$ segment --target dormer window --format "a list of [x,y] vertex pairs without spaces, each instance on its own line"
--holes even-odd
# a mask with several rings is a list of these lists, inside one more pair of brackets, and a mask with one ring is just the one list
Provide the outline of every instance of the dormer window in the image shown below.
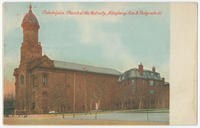
[[154,77],[154,73],[152,71],[151,73],[151,77]]

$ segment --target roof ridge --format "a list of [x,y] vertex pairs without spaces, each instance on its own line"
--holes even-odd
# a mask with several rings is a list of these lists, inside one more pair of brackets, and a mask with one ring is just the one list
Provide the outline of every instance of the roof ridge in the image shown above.
[[115,70],[119,72],[118,70],[111,68],[104,67],[98,66],[89,65],[77,63],[73,62],[65,61],[58,60],[54,60],[52,61],[57,61],[65,63],[77,64],[78,65],[89,66],[98,68],[111,69]]
[[[121,72],[115,69],[111,68],[96,66],[83,64],[71,62],[66,61],[54,60],[53,59],[55,65],[55,62],[58,62],[57,65],[58,68],[65,68],[81,70],[87,70],[93,72],[105,73],[110,74],[121,74]],[[66,64],[74,65],[76,67],[72,67]],[[59,63],[61,64],[58,64]]]

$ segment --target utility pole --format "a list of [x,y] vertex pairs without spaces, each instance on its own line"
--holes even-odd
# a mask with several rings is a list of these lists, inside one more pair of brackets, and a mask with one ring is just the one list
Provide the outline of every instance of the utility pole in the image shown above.
[[76,77],[75,79],[76,75],[74,71],[74,97],[73,110],[73,119],[75,116],[75,97],[76,99],[75,94],[75,87],[76,83],[75,85]]

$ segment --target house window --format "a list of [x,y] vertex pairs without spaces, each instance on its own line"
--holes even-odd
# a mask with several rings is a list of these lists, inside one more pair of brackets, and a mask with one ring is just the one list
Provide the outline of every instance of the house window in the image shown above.
[[155,91],[154,90],[150,90],[150,94],[155,94]]
[[22,74],[20,78],[21,80],[21,84],[24,85],[24,76]]
[[150,86],[154,86],[154,81],[152,79],[150,82]]
[[132,86],[136,85],[135,84],[135,80],[132,80]]
[[135,94],[136,89],[134,88],[132,88],[132,94]]
[[45,74],[44,73],[42,81],[44,86],[48,85],[47,84],[47,75]]

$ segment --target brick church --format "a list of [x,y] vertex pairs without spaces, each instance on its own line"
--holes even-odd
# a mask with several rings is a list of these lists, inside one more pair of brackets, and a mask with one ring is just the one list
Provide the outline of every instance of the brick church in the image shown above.
[[42,55],[42,47],[40,42],[38,42],[39,37],[38,32],[40,27],[37,19],[32,10],[32,6],[30,5],[29,12],[25,15],[21,25],[23,29],[23,40],[21,48],[21,57],[19,67],[14,70],[16,94],[16,99],[15,114],[49,113],[50,111],[61,112],[88,112],[95,109],[95,104],[98,103],[99,109],[104,110],[134,109],[159,108],[169,108],[169,83],[165,82],[164,77],[162,79],[160,75],[153,66],[152,70],[144,70],[141,63],[138,68],[134,68],[122,73],[114,69],[86,65],[59,61],[50,59],[47,55]]

